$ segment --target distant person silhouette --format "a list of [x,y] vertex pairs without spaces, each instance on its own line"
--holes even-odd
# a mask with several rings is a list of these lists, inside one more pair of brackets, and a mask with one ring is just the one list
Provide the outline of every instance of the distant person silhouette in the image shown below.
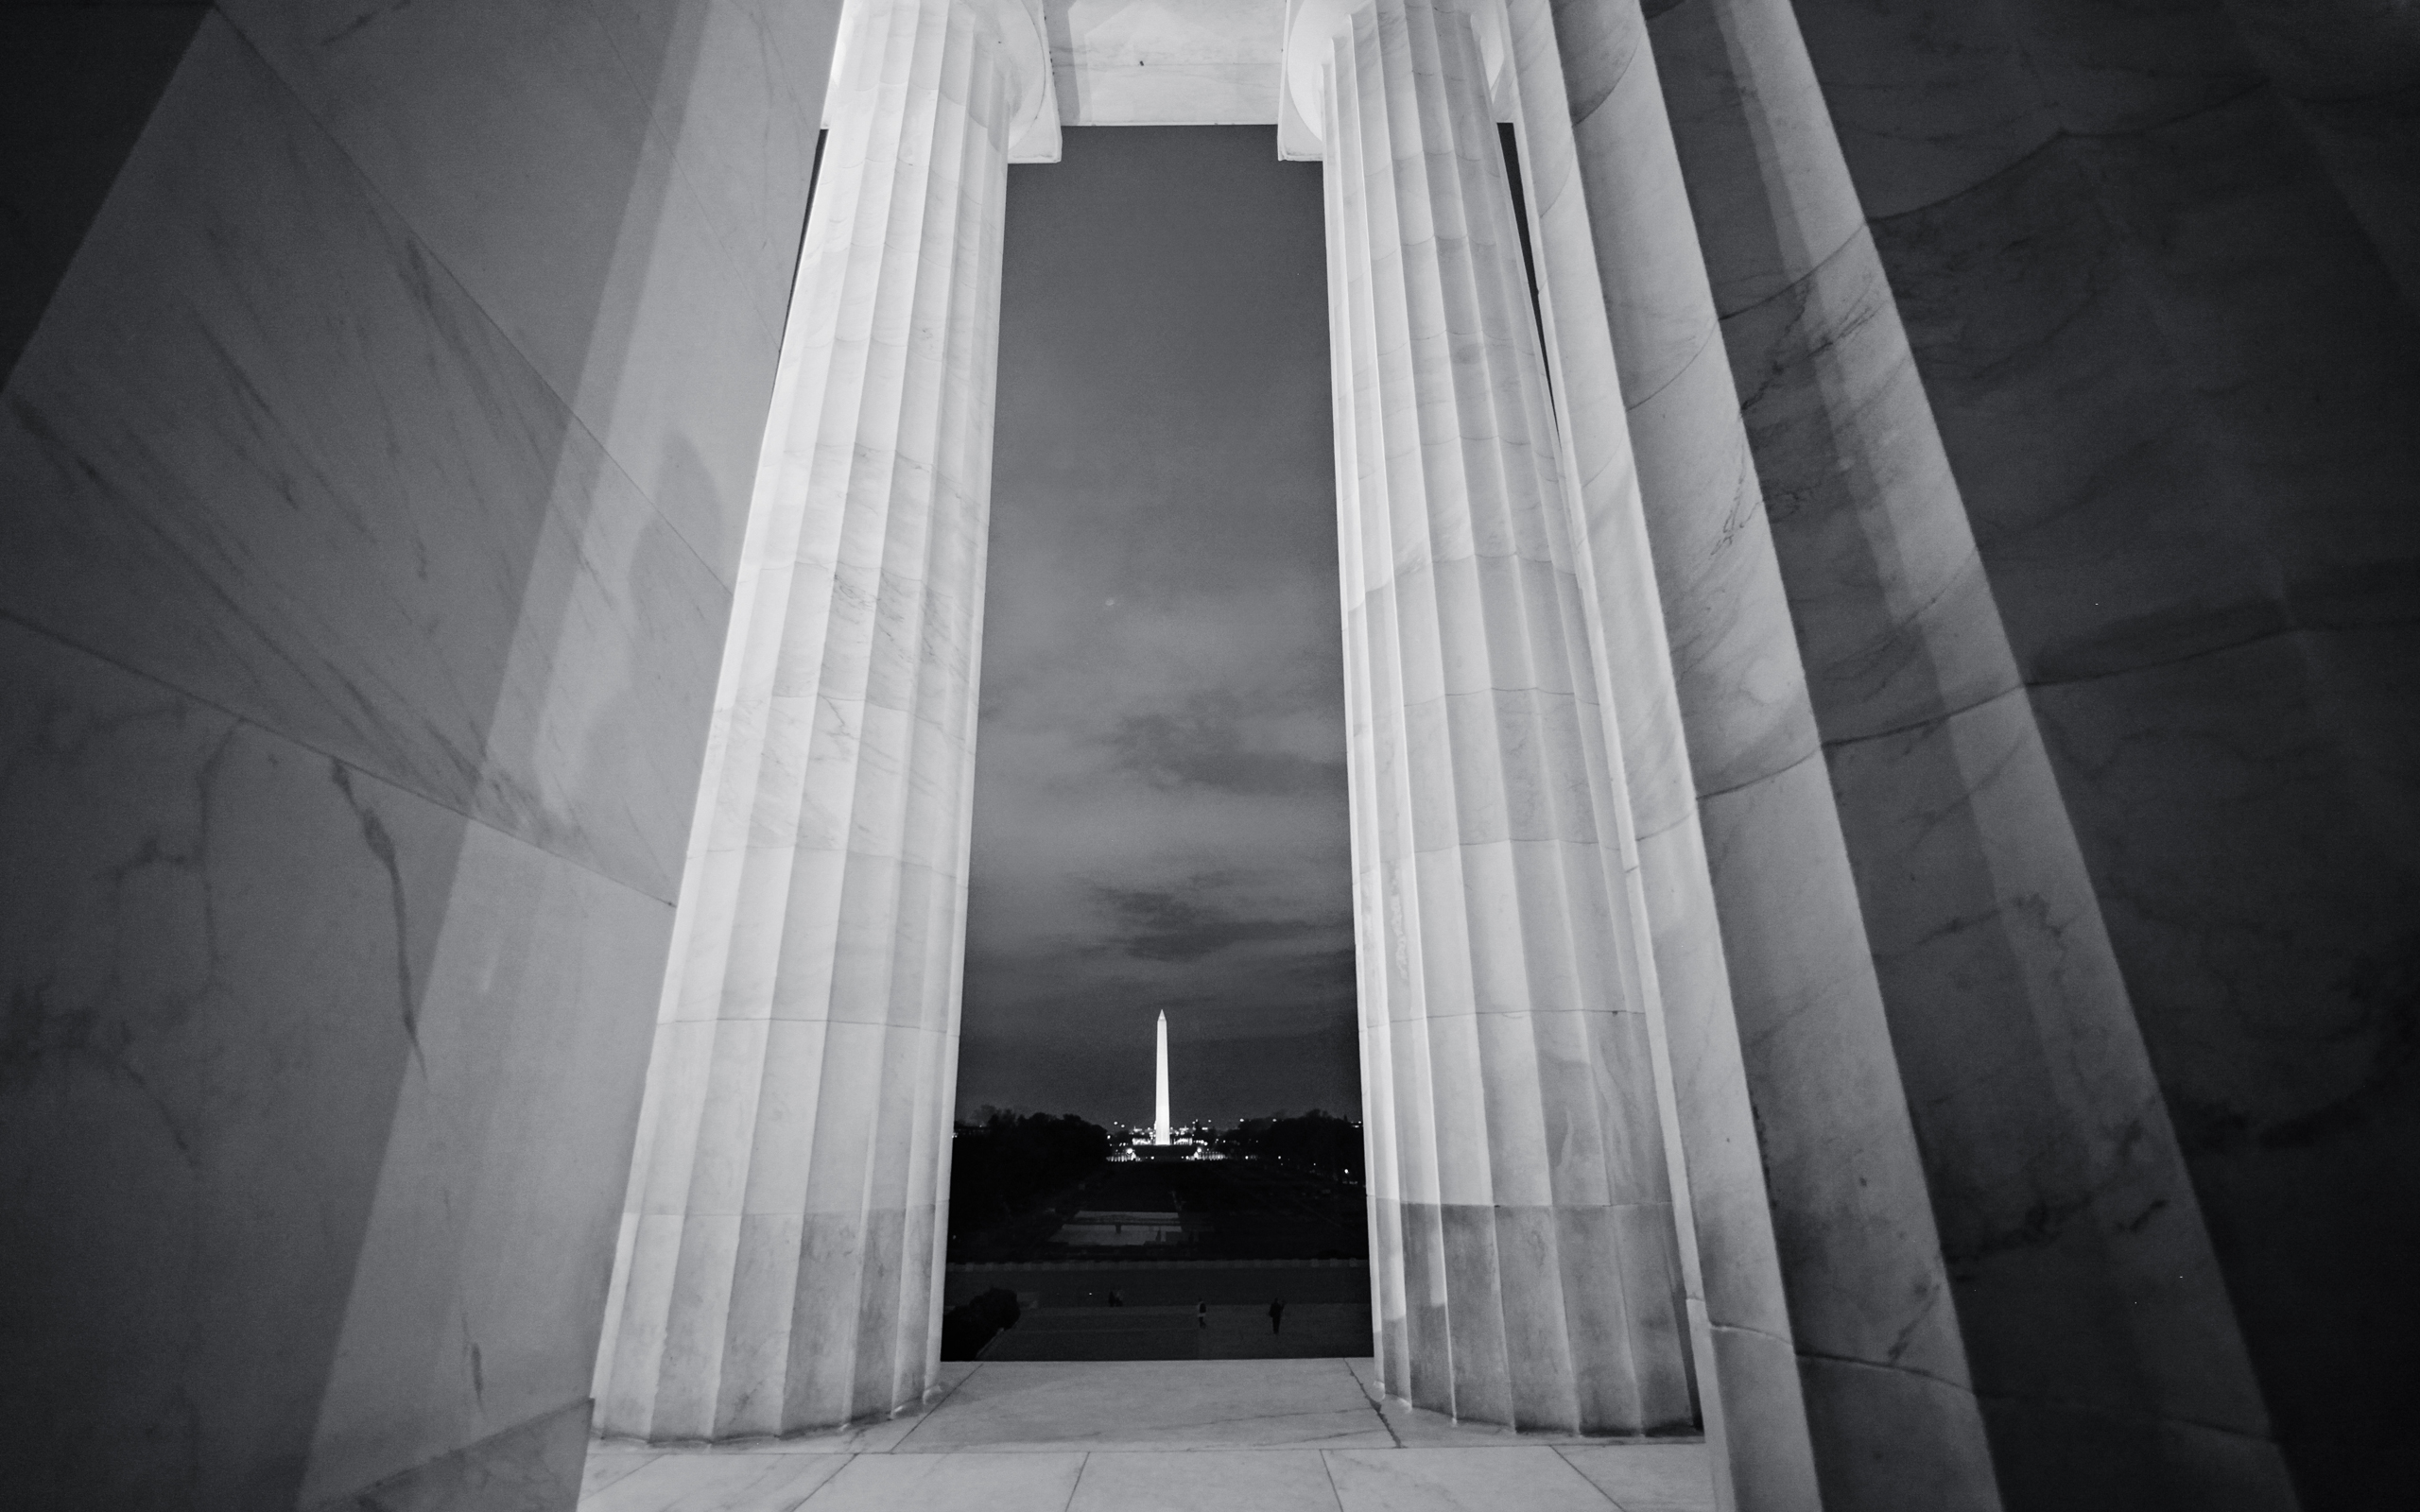
[[1197,1305],[1197,1320],[1199,1329],[1207,1330],[1207,1316],[1206,1300],[1200,1300]]
[[1268,1310],[1273,1336],[1282,1331],[1282,1318],[1286,1304],[1282,1297],[1272,1299]]
[[1112,1289],[1108,1296],[1108,1306],[1118,1309],[1124,1305],[1121,1294],[1117,1289]]

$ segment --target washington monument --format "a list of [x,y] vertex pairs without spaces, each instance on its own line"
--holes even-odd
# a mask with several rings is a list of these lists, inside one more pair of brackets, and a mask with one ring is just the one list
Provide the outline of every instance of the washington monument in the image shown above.
[[1153,1143],[1164,1148],[1172,1143],[1168,1074],[1168,1048],[1167,1021],[1164,1009],[1158,1014]]

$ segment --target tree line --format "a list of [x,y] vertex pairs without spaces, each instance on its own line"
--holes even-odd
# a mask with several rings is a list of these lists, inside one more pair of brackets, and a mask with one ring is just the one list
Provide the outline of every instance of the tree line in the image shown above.
[[1338,1179],[1358,1184],[1363,1178],[1363,1135],[1358,1124],[1315,1108],[1300,1116],[1280,1112],[1272,1116],[1247,1120],[1215,1137],[1213,1143],[1227,1154],[1280,1162],[1290,1168],[1315,1170]]

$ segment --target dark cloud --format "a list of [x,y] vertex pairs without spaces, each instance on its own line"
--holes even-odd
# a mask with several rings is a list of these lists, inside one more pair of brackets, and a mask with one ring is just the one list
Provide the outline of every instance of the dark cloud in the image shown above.
[[1288,1108],[1358,1108],[1319,165],[1277,163],[1270,129],[1069,129],[1063,163],[1012,169],[1005,267],[999,406],[959,1100],[1135,1119],[1148,1116],[1154,1015],[1169,1013],[1179,1116],[1234,1117]]
[[1115,948],[1145,961],[1192,962],[1236,945],[1302,939],[1307,936],[1333,936],[1340,926],[1349,934],[1349,920],[1239,917],[1206,901],[1201,890],[1173,891],[1122,889],[1103,886],[1096,891],[1127,928],[1103,948]]
[[1332,791],[1343,781],[1341,763],[1284,750],[1251,749],[1246,733],[1249,723],[1236,695],[1229,688],[1191,695],[1181,711],[1138,713],[1122,717],[1111,743],[1126,765],[1157,786],[1193,785],[1246,794],[1282,794]]
[[1320,994],[1340,993],[1351,996],[1357,989],[1357,967],[1349,914],[1339,921],[1330,934],[1335,942],[1333,947],[1315,954],[1307,954],[1294,964],[1296,984],[1303,989]]

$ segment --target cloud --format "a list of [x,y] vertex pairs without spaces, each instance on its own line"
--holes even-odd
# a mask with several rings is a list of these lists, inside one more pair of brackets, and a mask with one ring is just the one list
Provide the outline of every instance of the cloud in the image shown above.
[[[1231,686],[1194,692],[1180,712],[1154,710],[1124,715],[1110,741],[1122,765],[1156,787],[1199,786],[1242,794],[1274,795],[1333,791],[1341,779],[1340,754],[1326,748],[1325,730],[1314,716],[1254,718],[1245,713],[1243,700]],[[1309,751],[1289,747],[1288,736],[1319,747]]]
[[1104,943],[1102,949],[1116,949],[1142,960],[1187,963],[1236,946],[1285,942],[1332,934],[1337,927],[1335,919],[1243,917],[1208,902],[1204,886],[1179,892],[1157,890],[1125,890],[1104,887],[1098,890],[1113,914],[1128,926],[1121,936]]

